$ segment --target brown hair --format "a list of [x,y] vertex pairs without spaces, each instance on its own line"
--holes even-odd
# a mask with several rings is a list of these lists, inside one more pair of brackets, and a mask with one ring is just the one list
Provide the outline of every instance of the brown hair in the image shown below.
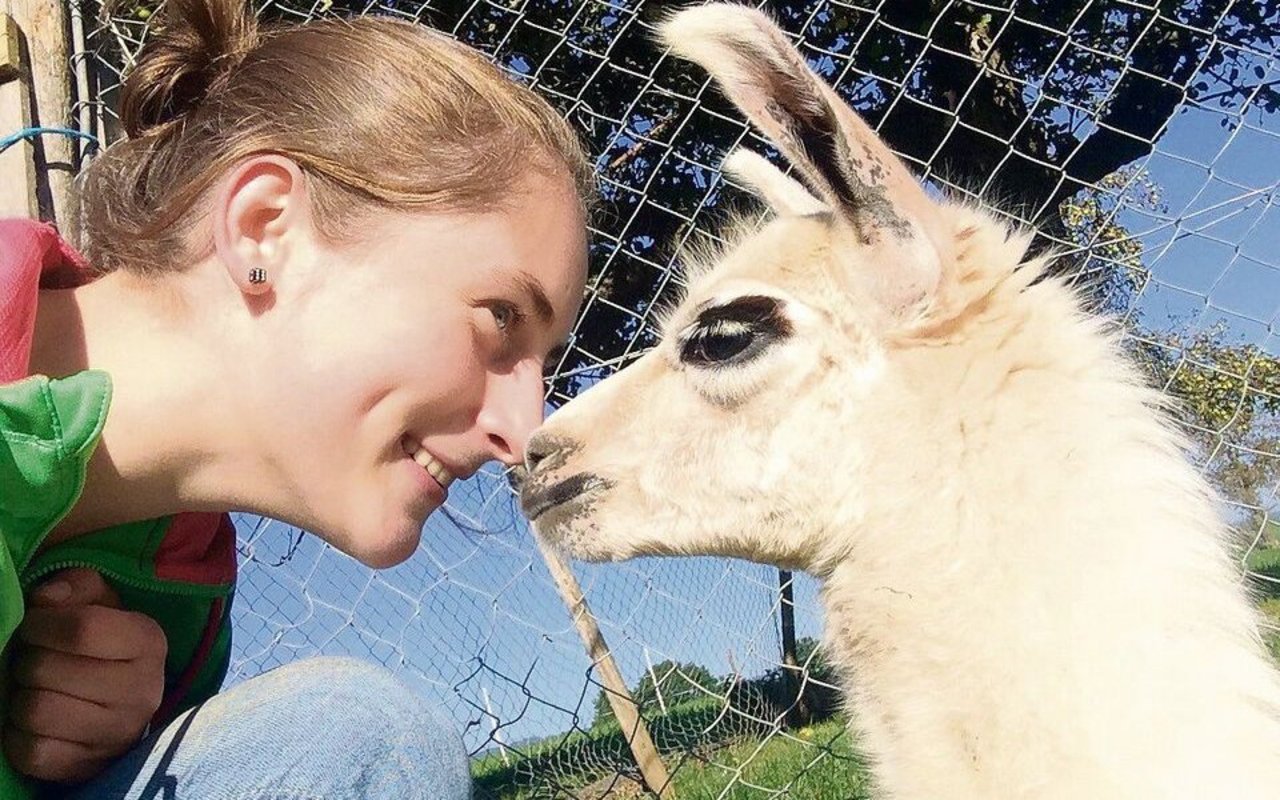
[[425,27],[404,21],[370,17],[261,28],[243,0],[170,0],[122,90],[121,118],[128,137],[106,149],[83,173],[79,193],[83,245],[91,261],[101,270],[125,269],[145,273],[174,269],[186,253],[188,234],[198,217],[197,202],[229,168],[252,154],[271,152],[293,159],[306,174],[316,227],[334,240],[345,239],[355,212],[375,207],[409,210],[477,210],[504,206],[531,169],[572,180],[586,209],[593,190],[592,172],[576,134],[544,99],[504,75],[475,51]]

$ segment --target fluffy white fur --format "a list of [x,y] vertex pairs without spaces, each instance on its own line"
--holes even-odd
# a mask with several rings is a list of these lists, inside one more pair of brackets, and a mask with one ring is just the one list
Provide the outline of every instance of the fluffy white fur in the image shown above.
[[[824,170],[799,143],[813,104],[833,95],[778,48],[790,49],[763,14],[734,6],[708,6],[681,13],[665,33],[677,49],[696,58],[799,167],[818,197],[756,158],[736,157],[737,173],[774,204],[777,217],[738,234],[696,279],[655,351],[560,410],[532,443],[526,502],[569,476],[586,475],[580,495],[537,514],[537,531],[580,557],[597,560],[652,554],[719,554],[808,570],[822,580],[829,654],[842,671],[860,747],[872,758],[879,797],[901,800],[1259,800],[1280,796],[1280,680],[1260,645],[1256,615],[1228,552],[1228,534],[1206,483],[1184,460],[1183,443],[1163,414],[1160,398],[1124,359],[1115,332],[1083,313],[1071,290],[1025,259],[1027,238],[971,206],[927,204],[900,189],[906,170],[869,149],[870,132],[838,111],[845,147]],[[679,351],[701,309],[747,294],[778,300],[792,333],[748,363],[708,369],[682,362]],[[848,199],[883,187],[906,226]],[[775,74],[750,75],[752,64],[792,70],[797,81],[782,86]],[[925,264],[904,263],[926,249]]]

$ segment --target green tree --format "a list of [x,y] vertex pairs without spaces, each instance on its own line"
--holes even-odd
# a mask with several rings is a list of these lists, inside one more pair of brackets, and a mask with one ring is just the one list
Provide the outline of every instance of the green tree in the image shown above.
[[[1067,229],[1057,212],[1060,204],[1151,152],[1173,116],[1188,102],[1233,111],[1249,99],[1251,112],[1268,116],[1280,108],[1280,93],[1251,51],[1269,52],[1280,32],[1280,4],[1277,0],[1132,3],[1127,0],[1028,0],[1004,8],[943,0],[896,0],[868,5],[807,0],[773,0],[767,7],[799,39],[810,65],[879,130],[890,145],[931,176],[983,191],[986,198],[1035,219],[1046,238],[1061,241]],[[568,1],[522,5],[515,31],[464,15],[456,21],[463,39],[492,50],[517,71],[534,64],[538,82],[586,133],[601,172],[603,203],[593,261],[593,289],[602,301],[591,303],[554,385],[557,399],[574,395],[605,372],[591,367],[643,351],[656,337],[650,318],[676,288],[663,266],[688,229],[733,200],[714,173],[721,157],[742,138],[741,118],[697,67],[662,56],[646,23],[679,3],[631,0],[582,6]],[[452,25],[449,9],[473,9],[469,4],[432,3]],[[539,33],[564,29],[569,48]],[[494,2],[485,14],[502,16]]]
[[[632,696],[643,711],[650,713],[660,713],[664,704],[668,711],[680,705],[721,693],[723,681],[712,674],[706,667],[689,662],[678,663],[670,660],[665,660],[653,665],[652,671],[646,671],[632,689]],[[615,721],[607,688],[602,690],[595,702],[595,717],[591,728],[596,729]]]
[[[1060,204],[1151,152],[1173,116],[1189,102],[1212,109],[1269,116],[1280,109],[1280,89],[1257,53],[1271,53],[1280,34],[1280,0],[1027,0],[1003,6],[938,0],[892,0],[870,4],[805,0],[770,0],[768,8],[801,42],[805,58],[920,171],[985,193],[988,199],[1023,210],[1049,238],[1061,240],[1070,225],[1057,214]],[[681,4],[672,0],[540,0],[378,0],[257,0],[264,20],[374,12],[420,19],[486,52],[514,75],[528,79],[583,131],[601,175],[602,209],[596,218],[597,240],[593,248],[592,287],[601,300],[588,305],[573,346],[556,368],[555,400],[570,397],[606,373],[594,366],[641,351],[655,339],[650,315],[676,288],[663,267],[692,220],[729,200],[714,171],[725,152],[742,138],[741,118],[695,66],[665,56],[652,37],[652,21]],[[156,0],[104,0],[101,5],[141,37]],[[103,34],[93,42],[106,58],[126,40]]]

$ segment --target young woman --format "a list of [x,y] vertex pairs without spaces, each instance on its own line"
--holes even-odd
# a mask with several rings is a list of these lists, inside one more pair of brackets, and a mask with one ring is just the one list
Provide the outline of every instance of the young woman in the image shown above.
[[592,174],[574,134],[550,106],[466,48],[421,26],[373,17],[260,30],[241,0],[172,0],[122,91],[121,109],[128,138],[104,151],[82,178],[83,257],[44,225],[0,222],[0,638],[8,664],[0,796],[17,799],[41,791],[95,798],[383,797],[448,799],[468,796],[467,766],[457,736],[386,672],[348,660],[301,661],[215,696],[229,653],[228,609],[235,576],[234,531],[225,512],[245,509],[302,527],[372,567],[395,565],[413,554],[425,518],[443,503],[450,485],[492,459],[514,464],[542,413],[542,366],[577,314],[586,276],[585,212]]

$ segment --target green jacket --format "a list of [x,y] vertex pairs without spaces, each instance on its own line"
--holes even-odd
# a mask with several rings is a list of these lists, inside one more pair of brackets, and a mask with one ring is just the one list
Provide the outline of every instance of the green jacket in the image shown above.
[[[24,615],[24,593],[41,578],[64,567],[81,566],[96,569],[119,594],[125,607],[152,616],[164,629],[168,639],[165,700],[152,725],[161,725],[215,693],[225,677],[230,651],[229,613],[235,580],[234,530],[227,515],[186,514],[116,527],[67,540],[34,557],[41,542],[78,500],[83,487],[87,462],[98,443],[111,397],[111,383],[105,372],[85,371],[58,381],[38,375],[0,386],[0,646],[7,664],[8,643]],[[34,786],[0,759],[0,799],[17,800],[33,797]],[[0,713],[6,697],[0,691]]]

